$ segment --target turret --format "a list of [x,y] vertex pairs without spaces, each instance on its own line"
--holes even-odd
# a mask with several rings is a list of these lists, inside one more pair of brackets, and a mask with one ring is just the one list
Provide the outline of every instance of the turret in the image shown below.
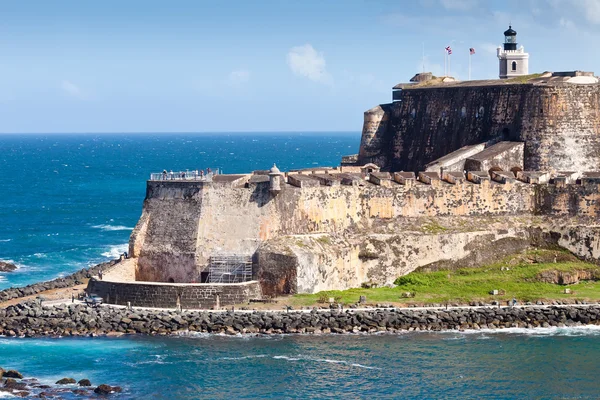
[[269,172],[270,186],[270,192],[275,196],[281,191],[282,175],[282,174],[275,164],[272,167]]

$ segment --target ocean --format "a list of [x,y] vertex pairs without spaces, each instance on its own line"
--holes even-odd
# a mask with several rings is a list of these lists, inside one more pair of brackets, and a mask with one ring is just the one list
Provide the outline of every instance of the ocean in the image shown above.
[[[214,399],[271,398],[293,399],[298,398],[458,398],[462,399],[563,398],[600,398],[600,329],[591,327],[530,330],[520,329],[481,332],[409,333],[394,335],[373,335],[238,337],[203,335],[175,337],[153,337],[29,339],[0,338],[0,367],[18,369],[24,374],[50,384],[65,376],[122,386],[125,390],[118,398]],[[145,192],[145,181],[153,171],[218,168],[229,174],[269,168],[275,162],[282,170],[339,164],[341,156],[358,152],[360,132],[340,133],[131,134],[115,135],[0,135],[0,169],[4,174],[0,204],[0,259],[15,262],[20,268],[12,273],[0,274],[0,289],[54,278],[114,257],[126,250],[128,238],[140,215]]]

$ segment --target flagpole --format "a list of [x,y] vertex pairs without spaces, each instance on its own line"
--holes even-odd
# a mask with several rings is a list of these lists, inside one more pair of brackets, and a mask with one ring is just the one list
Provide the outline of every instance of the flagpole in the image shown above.
[[448,54],[448,76],[450,76],[451,72],[450,63],[451,65],[451,54]]
[[444,76],[447,76],[447,51],[448,50],[444,49]]

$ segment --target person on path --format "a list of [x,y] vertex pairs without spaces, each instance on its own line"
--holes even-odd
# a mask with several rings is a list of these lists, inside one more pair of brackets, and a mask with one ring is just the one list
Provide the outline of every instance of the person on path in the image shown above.
[[514,308],[517,302],[516,298],[513,298],[512,301],[512,305]]
[[103,278],[103,274],[102,269],[100,269],[98,275],[100,280],[104,279]]

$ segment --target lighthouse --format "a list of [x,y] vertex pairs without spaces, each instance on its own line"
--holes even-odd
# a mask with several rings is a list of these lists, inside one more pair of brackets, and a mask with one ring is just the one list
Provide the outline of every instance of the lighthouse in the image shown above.
[[499,78],[502,79],[521,76],[529,74],[528,69],[529,54],[526,53],[523,46],[517,47],[517,32],[509,25],[509,29],[504,32],[505,40],[503,46],[499,46],[497,49],[497,56],[499,60]]

